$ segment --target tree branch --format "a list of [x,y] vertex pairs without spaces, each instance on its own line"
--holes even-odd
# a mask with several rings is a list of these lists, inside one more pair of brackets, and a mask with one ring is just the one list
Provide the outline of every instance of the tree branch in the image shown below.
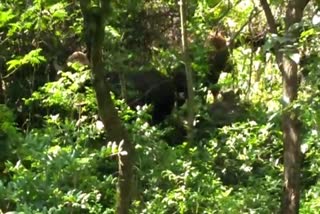
[[276,22],[269,5],[267,1],[268,0],[260,0],[261,5],[265,13],[266,18],[269,26],[270,30],[271,33],[278,34]]

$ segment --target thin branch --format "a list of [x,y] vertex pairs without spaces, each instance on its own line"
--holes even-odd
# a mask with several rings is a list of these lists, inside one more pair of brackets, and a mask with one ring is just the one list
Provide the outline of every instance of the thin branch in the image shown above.
[[276,23],[275,19],[273,15],[269,5],[267,1],[268,0],[260,0],[261,5],[265,13],[266,18],[269,26],[270,30],[271,33],[278,34]]
[[181,41],[183,56],[183,60],[185,64],[185,68],[187,81],[188,98],[187,102],[188,108],[188,138],[189,142],[192,142],[193,122],[194,120],[194,98],[193,83],[191,67],[190,60],[188,52],[188,45],[186,27],[185,28],[186,22],[186,16],[185,12],[186,8],[186,0],[180,0],[180,13],[181,33]]
[[235,44],[235,40],[239,35],[245,27],[246,26],[249,24],[252,19],[258,15],[261,11],[258,11],[257,8],[254,8],[251,12],[249,18],[247,20],[234,35],[231,37],[229,47],[231,49],[233,48]]

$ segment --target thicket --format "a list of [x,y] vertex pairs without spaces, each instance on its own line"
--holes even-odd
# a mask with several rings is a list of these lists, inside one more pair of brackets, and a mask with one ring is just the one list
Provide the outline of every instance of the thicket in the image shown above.
[[[136,150],[134,169],[134,191],[131,213],[278,213],[283,185],[283,150],[281,126],[282,102],[282,80],[273,55],[274,44],[287,42],[283,39],[266,32],[267,24],[259,5],[249,1],[193,1],[188,1],[187,22],[189,49],[195,81],[195,100],[196,118],[193,143],[186,141],[186,105],[180,106],[176,105],[172,113],[160,124],[150,125],[151,105],[140,106],[135,109],[129,107],[127,102],[119,96],[119,86],[114,83],[115,91],[112,97],[121,118],[132,139]],[[116,143],[108,141],[98,114],[95,92],[92,87],[90,70],[83,65],[67,63],[68,58],[74,51],[85,51],[85,40],[83,32],[83,18],[77,1],[36,0],[32,1],[8,0],[0,3],[0,211],[4,213],[11,211],[26,213],[114,213],[118,167],[117,156],[123,152]],[[179,8],[176,1],[137,1],[112,1],[112,11],[105,28],[106,35],[104,47],[105,70],[127,73],[154,69],[171,78],[181,62]],[[299,96],[292,107],[298,110],[302,129],[301,153],[303,157],[301,179],[301,213],[317,213],[320,208],[319,193],[320,189],[319,174],[320,161],[319,126],[320,122],[319,59],[319,24],[318,5],[310,4],[301,23],[297,27],[301,32],[296,45],[303,54],[297,56],[301,66]],[[206,84],[208,71],[207,53],[211,50],[207,39],[212,32],[222,32],[229,43],[231,72],[221,72],[218,84],[221,93],[214,97]],[[279,0],[273,9],[279,17],[281,29],[281,5]],[[128,86],[130,96],[138,96]]]

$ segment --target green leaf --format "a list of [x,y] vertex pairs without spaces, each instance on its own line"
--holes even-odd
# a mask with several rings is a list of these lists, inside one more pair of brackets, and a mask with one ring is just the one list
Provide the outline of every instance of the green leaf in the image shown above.
[[31,51],[23,57],[19,56],[14,59],[8,61],[7,64],[9,67],[8,66],[8,71],[12,71],[18,68],[23,65],[28,64],[32,64],[30,65],[35,66],[42,63],[43,62],[47,61],[46,60],[44,56],[40,55],[40,53],[42,49],[38,48],[40,49],[33,50]]
[[9,10],[7,11],[0,11],[0,28],[6,25],[9,21],[15,17],[15,15],[11,12],[13,11]]
[[120,38],[121,36],[121,34],[113,27],[108,25],[108,26],[105,27],[106,34],[107,33],[108,33],[112,35],[112,37],[116,38]]
[[22,29],[22,26],[18,23],[10,23],[9,25],[10,27],[8,31],[7,36],[10,37],[14,35],[16,33]]
[[51,13],[53,18],[61,19],[65,19],[67,16],[68,15],[64,8],[65,8],[64,4],[62,3],[58,3],[53,5],[49,8],[50,13]]
[[7,70],[10,71],[17,69],[20,65],[21,67],[21,58],[16,58],[18,59],[14,59],[7,62],[6,64],[9,66]]

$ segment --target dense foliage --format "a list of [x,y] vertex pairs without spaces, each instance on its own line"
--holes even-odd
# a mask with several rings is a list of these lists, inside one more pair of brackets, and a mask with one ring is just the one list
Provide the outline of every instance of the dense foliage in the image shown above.
[[[119,95],[123,92],[115,82],[112,97],[121,118],[130,134],[136,150],[134,191],[132,213],[277,213],[281,199],[283,167],[281,121],[281,77],[272,54],[275,42],[284,43],[286,38],[275,37],[266,31],[267,25],[258,5],[250,1],[198,1],[190,0],[188,7],[188,37],[195,81],[196,121],[194,129],[194,142],[187,142],[185,135],[186,105],[176,106],[171,114],[159,124],[151,125],[150,120],[151,105],[133,107]],[[85,51],[85,39],[82,32],[82,15],[77,1],[36,0],[32,1],[8,0],[0,3],[0,212],[15,211],[25,213],[114,213],[114,209],[118,169],[117,156],[125,154],[120,145],[108,141],[98,114],[95,94],[91,82],[90,69],[82,64],[67,62],[68,56],[76,51]],[[170,79],[179,68],[181,58],[179,8],[176,1],[136,1],[114,1],[107,24],[104,48],[105,70],[126,73],[155,69]],[[320,161],[319,126],[320,122],[319,57],[319,14],[314,12],[318,6],[310,3],[303,21],[296,27],[301,31],[299,40],[295,44],[302,53],[294,58],[300,61],[301,68],[299,98],[290,108],[298,109],[302,126],[302,137],[301,151],[303,155],[300,213],[317,213],[320,208],[319,193],[320,189],[319,174]],[[230,46],[232,72],[222,72],[217,87],[221,90],[219,96],[213,96],[206,83],[208,72],[207,52],[212,48],[207,40],[211,31],[221,31],[229,41]],[[275,14],[282,18],[280,1],[273,1]],[[128,95],[137,96],[136,91],[128,89]]]

